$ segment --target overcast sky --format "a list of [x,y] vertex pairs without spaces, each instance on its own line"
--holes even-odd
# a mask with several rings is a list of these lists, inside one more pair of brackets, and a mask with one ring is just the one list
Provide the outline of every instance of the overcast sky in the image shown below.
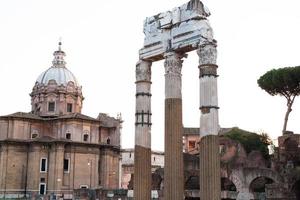
[[[57,48],[58,38],[62,37],[63,44],[62,48],[66,53],[67,68],[73,72],[83,87],[83,93],[85,97],[83,104],[83,113],[96,118],[100,111],[115,116],[121,111],[124,121],[122,133],[122,147],[134,147],[135,79],[135,65],[138,60],[138,51],[143,45],[143,18],[174,8],[183,4],[188,0],[150,0],[111,1],[87,0],[78,1],[54,0],[41,1],[25,0],[0,1],[0,58],[0,87],[1,91],[0,106],[0,115],[5,115],[19,111],[30,112],[30,99],[29,94],[39,74],[51,66],[52,54]],[[257,86],[257,79],[267,71],[273,68],[300,65],[300,0],[288,0],[284,1],[274,0],[202,0],[212,14],[209,18],[215,37],[218,42],[218,67],[219,113],[221,127],[230,127],[237,126],[246,130],[259,132],[263,131],[268,133],[275,140],[281,133],[286,106],[286,100],[282,97],[272,97]],[[185,127],[198,127],[200,122],[199,99],[198,59],[195,51],[191,52],[183,64],[183,122]],[[164,138],[164,69],[162,61],[152,65],[152,111],[153,115],[152,140],[152,149],[163,150]],[[300,98],[295,101],[288,125],[289,130],[300,133]]]

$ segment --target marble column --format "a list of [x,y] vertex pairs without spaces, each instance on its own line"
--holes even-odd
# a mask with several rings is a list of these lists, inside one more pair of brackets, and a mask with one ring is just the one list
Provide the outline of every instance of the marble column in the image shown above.
[[200,83],[200,108],[201,112],[200,125],[200,163],[200,200],[221,200],[220,164],[219,145],[218,131],[219,133],[218,106],[217,81],[217,70],[216,59],[217,55],[216,44],[215,42],[208,42],[200,46],[197,52],[199,57]]
[[151,124],[152,126],[151,119],[151,64],[153,63],[144,60],[140,60],[136,66],[136,97],[135,130],[135,140],[134,163],[134,200],[151,200]]
[[181,81],[182,55],[174,52],[169,52],[165,54],[165,60],[164,64],[165,70],[165,155],[164,178],[164,199],[169,200],[182,200],[184,193],[184,186],[183,163],[183,154],[182,133],[183,129],[182,124],[182,102],[181,85]]

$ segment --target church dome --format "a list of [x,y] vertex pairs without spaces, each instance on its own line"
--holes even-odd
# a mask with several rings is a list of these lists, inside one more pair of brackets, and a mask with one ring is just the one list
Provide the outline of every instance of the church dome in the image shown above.
[[72,82],[76,88],[77,87],[79,86],[78,82],[76,78],[71,71],[70,71],[65,67],[66,63],[64,60],[65,52],[61,50],[61,43],[59,43],[59,49],[53,53],[54,57],[54,59],[52,62],[53,65],[48,69],[41,74],[36,81],[37,84],[49,85],[49,81],[54,81],[58,85],[62,85],[67,86],[68,82]]
[[52,62],[52,66],[41,74],[37,79],[30,95],[31,96],[32,112],[42,117],[55,117],[61,115],[75,113],[81,113],[82,103],[84,98],[82,95],[82,89],[73,73],[66,68],[66,63],[64,59],[65,52],[61,50],[61,43],[60,41],[58,50],[53,53],[54,58]]
[[71,71],[64,67],[58,67],[52,66],[41,74],[36,81],[39,84],[49,85],[48,84],[50,80],[53,80],[57,83],[55,84],[67,86],[67,84],[72,81],[75,87],[79,86],[78,82],[76,78]]

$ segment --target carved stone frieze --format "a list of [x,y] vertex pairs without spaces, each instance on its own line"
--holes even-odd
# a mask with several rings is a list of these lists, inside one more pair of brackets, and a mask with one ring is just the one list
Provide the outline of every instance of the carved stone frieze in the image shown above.
[[136,65],[136,81],[151,81],[151,67],[152,63],[148,61],[142,60],[140,60]]
[[144,22],[144,32],[145,36],[143,48],[139,52],[141,59],[145,59],[155,61],[163,59],[164,57],[163,55],[171,49],[175,51],[188,52],[197,49],[199,45],[203,44],[208,41],[213,41],[213,32],[211,27],[207,19],[210,14],[209,10],[208,10],[200,0],[190,0],[189,2],[166,12],[160,13],[150,17],[147,17]]

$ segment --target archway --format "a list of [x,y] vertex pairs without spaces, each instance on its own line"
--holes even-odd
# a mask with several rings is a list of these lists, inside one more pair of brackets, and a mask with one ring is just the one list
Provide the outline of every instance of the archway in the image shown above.
[[250,192],[257,193],[264,193],[266,192],[265,187],[266,189],[266,184],[270,184],[274,183],[274,180],[270,178],[262,176],[260,177],[258,177],[254,179],[251,183],[249,188]]
[[300,179],[294,183],[292,188],[292,192],[295,194],[296,198],[296,200],[300,200]]

